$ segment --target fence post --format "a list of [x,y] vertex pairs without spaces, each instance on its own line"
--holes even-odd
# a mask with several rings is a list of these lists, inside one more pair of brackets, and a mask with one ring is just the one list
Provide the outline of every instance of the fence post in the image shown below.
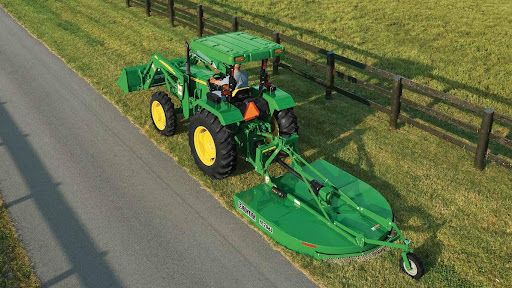
[[[275,57],[274,57],[272,69],[273,75],[275,75],[279,74],[278,68],[279,69],[280,60],[281,60],[279,56]],[[273,31],[273,40],[274,42],[279,44],[281,43],[280,32],[275,31],[274,33]]]
[[197,32],[199,37],[201,37],[203,36],[204,26],[203,7],[202,5],[198,5],[197,8]]
[[174,4],[174,0],[168,0],[168,7],[169,19],[171,27],[174,27],[175,25],[174,21],[175,19],[175,13]]
[[331,51],[330,51],[326,53],[327,61],[326,81],[326,85],[327,85],[325,92],[325,98],[328,100],[332,99],[332,90],[334,85],[335,63],[335,53]]
[[394,79],[394,83],[392,95],[391,100],[390,125],[391,129],[397,129],[398,125],[398,120],[401,108],[401,98],[403,90],[402,81],[402,77],[398,75],[395,75]]
[[151,0],[147,0],[145,2],[146,14],[149,18],[151,15]]
[[127,7],[131,7],[131,5],[130,0],[126,0],[126,5]]
[[485,160],[488,148],[489,141],[489,137],[491,132],[493,121],[494,111],[490,108],[486,108],[483,113],[481,125],[479,130],[479,134],[477,146],[475,156],[474,166],[479,170],[483,170],[485,167]]
[[237,16],[233,16],[232,19],[232,30],[233,32],[237,32],[239,29],[239,25],[238,18]]

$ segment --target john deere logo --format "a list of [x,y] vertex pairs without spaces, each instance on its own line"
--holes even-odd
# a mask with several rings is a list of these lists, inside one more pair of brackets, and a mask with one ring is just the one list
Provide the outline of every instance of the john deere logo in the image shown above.
[[254,221],[256,220],[256,215],[249,209],[245,206],[243,202],[239,201],[238,202],[238,208],[243,212],[250,218]]

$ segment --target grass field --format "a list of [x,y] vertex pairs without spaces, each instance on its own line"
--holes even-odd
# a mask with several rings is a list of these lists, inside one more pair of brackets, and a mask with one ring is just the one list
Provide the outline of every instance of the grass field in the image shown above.
[[276,30],[374,66],[386,69],[444,91],[449,92],[476,104],[492,107],[508,115],[512,115],[512,89],[509,76],[512,72],[512,66],[505,63],[512,63],[512,4],[506,0],[468,1],[452,1],[448,0],[436,1],[387,1],[383,0],[367,1],[347,0],[307,1],[299,0],[277,1],[206,0],[207,5],[234,14]]
[[[390,251],[368,261],[336,264],[316,261],[282,249],[284,255],[320,285],[329,287],[348,286],[401,287],[415,285],[429,287],[456,286],[511,286],[512,255],[508,248],[512,237],[512,172],[491,163],[483,173],[472,168],[472,155],[413,127],[405,126],[397,131],[389,131],[387,123],[388,116],[341,97],[326,105],[322,88],[284,71],[273,82],[294,95],[298,103],[296,110],[301,128],[301,149],[308,159],[324,158],[376,187],[391,203],[399,225],[407,236],[413,240],[416,251],[424,260],[428,272],[419,283],[402,276],[398,266],[398,252]],[[511,89],[509,77],[512,71],[511,60],[511,3],[497,0],[495,4],[481,4],[475,1],[423,1],[420,7],[415,1],[400,1],[400,5],[385,1],[358,2],[354,1],[307,1],[291,1],[265,1],[261,4],[243,1],[231,1],[225,9],[236,10],[265,24],[288,27],[300,37],[320,44],[324,42],[356,58],[453,92],[476,103],[493,106],[501,112],[511,114]],[[263,180],[246,165],[240,165],[233,177],[220,181],[213,181],[203,176],[195,166],[187,144],[187,123],[182,121],[177,135],[165,139],[153,130],[148,114],[150,91],[125,95],[114,85],[122,67],[146,62],[152,52],[157,50],[170,57],[183,55],[183,42],[193,37],[195,31],[181,26],[169,31],[167,19],[160,17],[145,18],[142,8],[125,8],[124,1],[81,0],[57,1],[0,0],[0,4],[122,111],[136,125],[207,187],[230,210],[232,195]]]
[[30,262],[26,254],[21,245],[14,228],[10,220],[1,195],[0,196],[0,288],[13,288],[24,287],[28,288],[35,287],[39,287],[39,282],[31,267]]

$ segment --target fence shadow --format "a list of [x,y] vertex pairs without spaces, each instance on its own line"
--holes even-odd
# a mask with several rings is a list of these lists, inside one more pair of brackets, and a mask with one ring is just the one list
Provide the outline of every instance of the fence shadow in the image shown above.
[[[30,192],[29,198],[33,201],[72,266],[70,269],[42,284],[43,287],[49,287],[75,274],[79,277],[81,286],[94,288],[101,287],[122,287],[122,284],[108,264],[105,259],[106,252],[100,251],[82,223],[64,197],[58,183],[52,177],[28,139],[28,135],[23,134],[3,105],[0,103],[0,138],[3,144],[2,149],[6,149],[23,179]],[[15,200],[8,203],[9,208],[19,202]]]

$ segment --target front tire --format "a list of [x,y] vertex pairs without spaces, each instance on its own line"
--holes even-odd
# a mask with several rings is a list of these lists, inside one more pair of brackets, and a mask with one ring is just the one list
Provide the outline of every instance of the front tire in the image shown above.
[[424,274],[424,267],[420,259],[415,254],[411,253],[407,253],[407,257],[410,263],[411,267],[410,271],[405,267],[405,263],[402,257],[400,257],[400,267],[403,272],[412,278],[416,280],[420,279]]
[[196,164],[205,174],[215,179],[221,179],[230,175],[234,170],[236,166],[236,148],[233,134],[227,127],[222,125],[216,116],[205,110],[201,110],[191,118],[188,135],[190,149]]
[[175,133],[177,126],[177,117],[174,109],[174,105],[171,99],[165,92],[160,91],[153,94],[151,98],[150,105],[150,113],[154,127],[161,134],[167,136],[171,136]]

